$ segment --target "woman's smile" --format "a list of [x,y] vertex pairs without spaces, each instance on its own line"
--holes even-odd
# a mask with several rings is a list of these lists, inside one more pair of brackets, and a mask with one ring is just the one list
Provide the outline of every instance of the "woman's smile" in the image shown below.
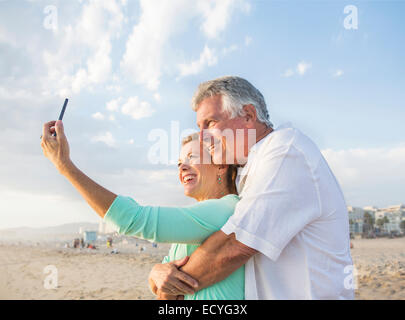
[[182,181],[184,185],[194,184],[197,180],[197,176],[198,175],[194,174],[187,173],[182,176]]

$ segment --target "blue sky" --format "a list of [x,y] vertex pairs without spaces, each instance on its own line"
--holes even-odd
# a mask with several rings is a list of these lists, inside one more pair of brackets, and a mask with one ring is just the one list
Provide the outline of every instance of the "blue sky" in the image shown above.
[[[70,99],[64,122],[71,149],[71,156],[76,165],[91,177],[114,192],[131,196],[142,203],[168,205],[193,203],[182,194],[174,165],[157,165],[149,162],[147,155],[153,143],[147,139],[152,129],[161,128],[170,133],[171,120],[177,122],[181,129],[195,129],[195,114],[190,107],[191,96],[200,82],[224,75],[239,75],[253,83],[265,96],[272,121],[276,127],[288,120],[311,137],[319,146],[341,184],[348,204],[356,206],[374,205],[381,206],[405,202],[405,126],[405,73],[404,50],[405,42],[404,1],[257,1],[253,0],[69,1],[20,1],[2,0],[0,4],[0,77],[0,148],[2,156],[0,160],[0,228],[19,226],[43,226],[78,221],[98,221],[96,216],[78,194],[56,171],[42,153],[39,143],[42,124],[57,117],[65,96]],[[358,11],[358,29],[348,29],[344,27],[346,5],[355,5]]]

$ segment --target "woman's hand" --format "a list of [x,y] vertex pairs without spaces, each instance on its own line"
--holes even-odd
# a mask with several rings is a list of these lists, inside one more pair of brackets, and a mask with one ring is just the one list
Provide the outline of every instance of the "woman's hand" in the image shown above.
[[[41,145],[44,154],[54,165],[61,174],[67,166],[71,164],[69,144],[65,135],[62,120],[56,121],[51,121],[44,124]],[[56,138],[52,135],[56,130]]]
[[[43,133],[41,145],[44,154],[55,166],[62,175],[73,185],[86,201],[97,213],[102,218],[103,218],[117,196],[91,179],[75,166],[70,159],[69,150],[69,145],[66,137],[64,133],[63,124],[61,120],[45,123],[43,127]],[[52,134],[55,130],[57,135],[55,138]]]
[[185,273],[177,269],[179,268],[187,263],[189,257],[182,258],[184,259],[162,264],[156,264],[152,269],[149,275],[149,280],[150,286],[153,292],[159,296],[167,295],[172,296],[177,296],[187,294],[193,294],[198,285],[197,281]]

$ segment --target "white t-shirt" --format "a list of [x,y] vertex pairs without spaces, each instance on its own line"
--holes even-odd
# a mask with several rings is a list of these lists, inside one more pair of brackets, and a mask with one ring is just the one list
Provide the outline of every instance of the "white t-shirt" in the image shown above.
[[223,233],[229,234],[234,232],[237,240],[260,252],[247,261],[245,269],[245,299],[353,299],[353,264],[350,253],[350,243],[348,215],[344,198],[338,183],[318,148],[309,138],[288,124],[276,129],[252,147],[249,153],[247,164],[238,172],[237,184],[241,199],[237,205],[234,213],[222,228]]

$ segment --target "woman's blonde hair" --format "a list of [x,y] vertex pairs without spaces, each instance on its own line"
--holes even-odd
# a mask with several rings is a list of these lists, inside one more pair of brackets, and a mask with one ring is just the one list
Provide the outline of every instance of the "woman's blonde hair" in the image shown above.
[[[226,174],[226,179],[225,179],[228,189],[230,193],[237,194],[236,183],[237,170],[237,166],[233,165],[228,165],[228,168]],[[199,135],[198,131],[187,136],[182,139],[182,146],[183,146],[190,142],[195,141],[199,141],[200,133]]]

